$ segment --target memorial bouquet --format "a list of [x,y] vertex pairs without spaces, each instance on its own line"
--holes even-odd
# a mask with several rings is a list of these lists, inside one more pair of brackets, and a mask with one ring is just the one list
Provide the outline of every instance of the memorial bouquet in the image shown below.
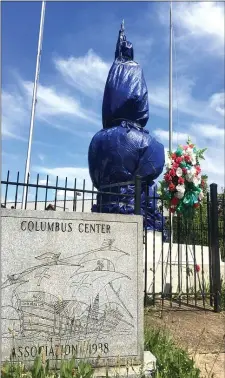
[[183,146],[179,145],[176,151],[172,153],[168,153],[168,160],[166,166],[166,172],[164,175],[164,180],[160,184],[161,195],[166,208],[172,213],[177,213],[177,215],[183,215],[184,217],[188,217],[194,214],[195,209],[199,207],[202,202],[204,196],[204,192],[207,176],[203,176],[201,173],[201,169],[199,161],[204,158],[204,153],[207,149],[198,150],[195,145],[191,141],[189,137],[187,143],[187,144]]

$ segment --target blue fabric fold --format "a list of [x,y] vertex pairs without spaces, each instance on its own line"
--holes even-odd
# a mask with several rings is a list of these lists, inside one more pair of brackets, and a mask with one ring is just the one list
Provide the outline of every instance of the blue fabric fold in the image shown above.
[[114,126],[115,120],[129,120],[138,123],[142,128],[148,123],[149,115],[148,92],[147,87],[142,69],[139,64],[133,60],[133,47],[132,43],[126,40],[126,36],[124,34],[124,29],[121,27],[117,43],[115,55],[115,60],[110,69],[106,83],[104,92],[102,108],[102,116],[103,128],[109,128]]
[[[88,154],[89,170],[93,185],[102,193],[97,196],[97,204],[93,206],[92,211],[105,213],[134,214],[134,201],[135,189],[134,185],[128,182],[134,182],[136,175],[142,176],[143,182],[141,193],[141,211],[144,228],[162,232],[165,241],[167,237],[164,219],[157,207],[157,198],[151,199],[153,195],[154,182],[162,172],[165,163],[164,146],[151,136],[148,131],[144,128],[148,121],[149,117],[148,92],[143,72],[139,64],[134,61],[134,52],[132,43],[126,40],[124,32],[124,25],[122,25],[118,37],[115,54],[115,60],[109,72],[105,87],[102,108],[102,117],[103,129],[96,133],[90,144]],[[125,183],[121,186],[109,186],[117,183]],[[103,193],[110,192],[110,194]]]

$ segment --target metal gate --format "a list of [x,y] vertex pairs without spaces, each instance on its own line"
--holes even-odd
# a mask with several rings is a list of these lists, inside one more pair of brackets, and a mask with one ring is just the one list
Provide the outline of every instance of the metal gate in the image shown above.
[[[217,184],[212,184],[203,205],[197,213],[197,218],[185,223],[180,217],[170,217],[166,212],[162,198],[158,197],[157,201],[162,215],[167,219],[166,227],[168,235],[168,240],[163,240],[163,232],[149,231],[144,227],[143,243],[144,249],[144,305],[158,305],[181,306],[185,305],[203,308],[212,309],[216,312],[221,311],[221,274],[220,269],[221,255],[225,256],[225,195],[217,193]],[[2,180],[2,195],[4,199],[1,206],[11,208],[21,208],[21,203],[23,188],[27,187],[25,208],[36,210],[53,210],[85,212],[89,211],[96,202],[97,194],[100,198],[100,213],[105,202],[101,200],[106,194],[115,198],[115,190],[118,203],[127,197],[132,200],[135,214],[144,214],[144,219],[147,215],[147,202],[153,199],[147,195],[147,185],[137,176],[134,182],[129,183],[134,185],[134,192],[130,194],[120,193],[119,187],[129,184],[121,183],[110,185],[101,192],[97,191],[93,188],[88,188],[84,179],[79,187],[76,178],[70,188],[66,177],[64,184],[60,184],[57,176],[55,184],[50,183],[48,175],[45,181],[39,179],[39,174],[32,183],[29,176],[27,184],[21,183],[19,171],[15,180],[10,179],[10,172],[8,172],[6,180]],[[145,199],[146,211],[143,211],[142,194],[146,186],[146,195]],[[30,195],[34,196],[32,200],[28,200]]]

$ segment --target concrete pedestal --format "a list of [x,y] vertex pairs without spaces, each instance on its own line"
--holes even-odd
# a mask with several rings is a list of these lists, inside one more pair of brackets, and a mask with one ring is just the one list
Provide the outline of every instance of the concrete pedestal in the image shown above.
[[145,351],[144,354],[144,360],[143,365],[138,365],[131,367],[127,368],[123,366],[121,367],[109,367],[107,372],[105,367],[100,367],[95,369],[94,376],[96,378],[105,378],[106,376],[110,377],[131,378],[136,378],[140,377],[144,375],[146,377],[153,377],[156,369],[156,359],[154,355],[149,351]]

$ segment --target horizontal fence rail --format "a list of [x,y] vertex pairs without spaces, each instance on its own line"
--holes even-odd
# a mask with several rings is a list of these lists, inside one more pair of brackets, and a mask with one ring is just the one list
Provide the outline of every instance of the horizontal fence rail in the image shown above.
[[[148,183],[137,176],[134,181],[109,184],[98,190],[85,181],[74,179],[73,183],[66,178],[62,183],[57,175],[53,184],[48,175],[45,180],[41,179],[38,173],[34,180],[29,177],[27,183],[21,182],[19,172],[17,173],[16,180],[12,180],[8,171],[6,179],[1,181],[2,187],[2,200],[1,207],[10,209],[22,209],[22,202],[23,190],[26,186],[25,209],[31,210],[90,212],[98,207],[97,212],[108,212],[107,203],[114,204],[116,209],[125,207],[131,209],[131,213],[143,215],[144,291],[144,299],[145,305],[175,306],[179,308],[183,305],[213,309],[219,313],[221,305],[221,282],[220,263],[225,260],[225,194],[217,194],[217,188],[214,183],[210,187],[210,191],[205,198],[202,205],[191,220],[185,221],[182,217],[170,216],[164,205],[163,199],[157,193],[155,187],[150,197]],[[156,231],[156,218],[152,212],[150,204],[155,201],[158,213],[164,218],[164,224]],[[150,216],[153,216],[153,229],[150,233],[146,225]],[[125,189],[129,185],[134,189],[128,194]]]

